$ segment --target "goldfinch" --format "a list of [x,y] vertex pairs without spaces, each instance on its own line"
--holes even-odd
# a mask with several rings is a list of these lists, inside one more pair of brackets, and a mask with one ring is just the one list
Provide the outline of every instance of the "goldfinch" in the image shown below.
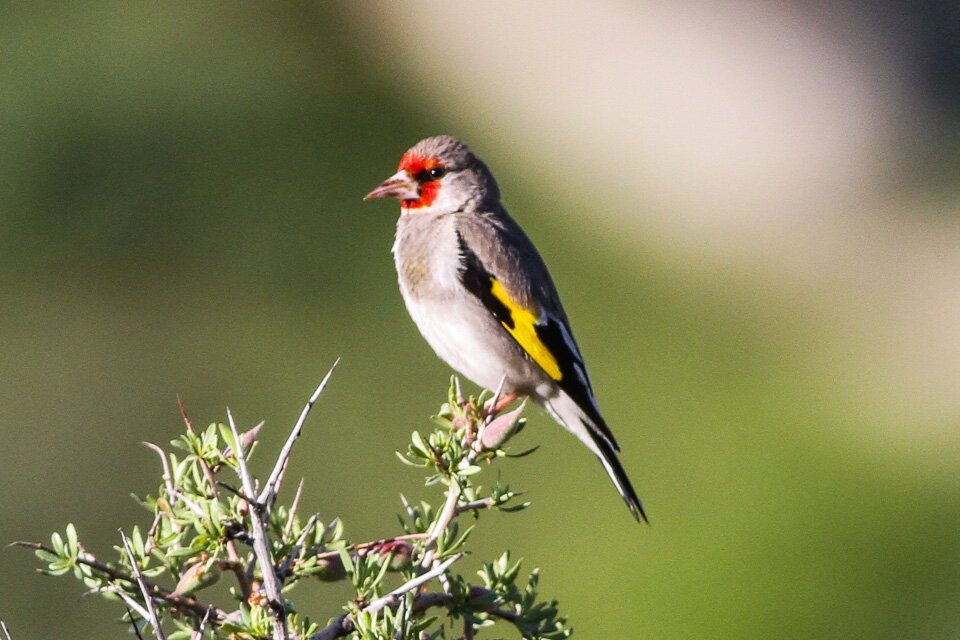
[[393,251],[401,293],[411,317],[428,343],[452,368],[482,387],[495,390],[503,379],[503,393],[530,397],[596,454],[636,520],[647,517],[616,452],[620,449],[601,414],[581,355],[549,272],[535,247],[500,202],[500,190],[489,168],[462,142],[448,135],[423,139],[402,156],[398,172],[369,193],[364,199],[392,197],[402,201]]

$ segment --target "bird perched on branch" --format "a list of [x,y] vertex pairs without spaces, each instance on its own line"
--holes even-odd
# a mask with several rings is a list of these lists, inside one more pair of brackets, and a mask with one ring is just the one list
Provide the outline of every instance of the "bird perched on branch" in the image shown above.
[[457,371],[484,388],[495,389],[503,379],[503,391],[508,397],[529,396],[596,454],[635,518],[646,520],[643,508],[618,457],[619,447],[599,411],[587,370],[548,270],[532,242],[501,204],[499,187],[487,166],[462,142],[446,135],[423,139],[402,156],[398,172],[369,193],[365,199],[391,197],[402,201],[393,251],[402,295],[416,326],[438,355]]

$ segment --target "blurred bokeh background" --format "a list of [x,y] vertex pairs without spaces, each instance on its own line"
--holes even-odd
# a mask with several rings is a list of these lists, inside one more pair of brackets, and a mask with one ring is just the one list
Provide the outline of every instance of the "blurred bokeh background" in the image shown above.
[[[739,2],[446,3],[436,2],[7,4],[2,8],[0,81],[0,542],[43,539],[72,520],[92,551],[108,556],[120,526],[150,523],[127,494],[155,492],[160,469],[142,440],[164,443],[181,431],[177,394],[197,424],[223,420],[228,404],[243,427],[266,419],[265,450],[279,445],[310,393],[337,355],[344,358],[295,453],[293,472],[308,479],[304,509],[344,518],[352,540],[394,533],[399,489],[417,498],[432,495],[392,455],[443,401],[449,372],[419,337],[397,293],[390,249],[397,206],[360,198],[394,170],[401,153],[421,137],[446,132],[465,139],[498,175],[508,208],[536,240],[557,281],[606,413],[653,524],[638,528],[588,451],[536,410],[519,442],[543,447],[535,456],[509,464],[507,481],[527,489],[534,506],[521,515],[496,514],[475,535],[476,563],[507,546],[542,570],[542,592],[560,602],[581,638],[957,638],[960,616],[960,12],[952,0],[784,3]],[[80,583],[41,576],[29,551],[0,550],[0,611],[17,639],[127,637],[115,607],[80,595]],[[321,591],[303,610],[318,618],[339,614],[338,602]]]

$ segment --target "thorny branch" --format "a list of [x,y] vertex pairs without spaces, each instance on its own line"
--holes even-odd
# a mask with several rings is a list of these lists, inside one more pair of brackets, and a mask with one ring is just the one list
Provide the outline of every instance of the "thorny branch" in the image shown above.
[[154,630],[157,640],[166,640],[165,636],[162,630],[150,590],[144,582],[144,577],[131,547],[130,543],[122,529],[119,532],[125,549],[133,569],[137,585],[138,585],[143,596],[148,615],[148,618]]
[[[252,589],[251,582],[242,567],[242,562],[233,540],[227,540],[225,544],[231,568],[234,572],[241,590],[243,600],[249,599]],[[215,500],[219,499],[217,484],[212,470],[207,462],[202,456],[198,456],[198,462],[211,493],[211,497]],[[188,431],[196,437],[196,432],[186,412],[183,402],[178,394],[177,400],[181,415]]]
[[[435,548],[437,539],[444,530],[448,528],[460,512],[458,504],[463,491],[457,477],[451,476],[448,482],[447,497],[439,517],[430,532],[430,536],[420,565],[422,570],[430,566],[436,559]],[[477,456],[484,451],[483,438],[484,429],[491,423],[496,413],[506,379],[505,373],[501,378],[497,388],[488,404],[489,408],[485,417],[480,423],[477,433],[473,434],[467,433],[464,438],[471,443],[471,448],[466,458],[461,462],[460,467],[466,467],[472,465],[476,460]]]
[[[283,602],[280,585],[270,547],[267,529],[263,519],[263,511],[260,504],[250,504],[249,514],[254,544],[254,549],[260,569],[264,587],[268,596],[271,613],[275,620],[274,629],[274,640],[288,640],[289,636],[286,623],[286,610]],[[227,413],[230,430],[237,445],[235,454],[238,464],[238,470],[245,493],[249,496],[256,496],[254,484],[246,464],[245,454],[232,415],[228,409]]]
[[406,593],[415,589],[432,579],[441,576],[447,568],[462,557],[464,553],[457,553],[438,565],[430,571],[410,580],[386,595],[373,601],[363,609],[365,611],[371,613],[377,612],[386,606],[396,606],[399,602],[399,597]]
[[[462,557],[463,553],[459,553],[446,560],[430,571],[410,580],[388,594],[369,603],[362,611],[369,613],[375,613],[386,607],[394,608],[399,605],[401,596],[417,588],[430,580],[439,576],[451,565]],[[352,618],[348,613],[336,618],[325,628],[311,636],[307,640],[331,640],[351,633],[355,627]]]
[[[160,586],[145,577],[142,582],[151,590],[153,595],[166,601],[176,609],[192,612],[203,616],[208,610],[212,610],[219,620],[227,616],[226,612],[183,595],[175,593]],[[77,562],[88,566],[106,576],[111,580],[126,582],[132,584],[138,584],[134,576],[110,566],[98,560],[88,552],[85,556],[77,557]],[[50,554],[56,554],[56,550],[49,546],[38,543],[22,541],[16,541],[7,546],[17,546],[44,551]]]
[[332,374],[340,362],[340,357],[334,363],[304,407],[299,418],[281,451],[274,467],[258,498],[258,502],[264,506],[264,516],[269,519],[284,474],[286,470],[293,447],[302,430],[303,425],[313,406],[326,386]]
[[[189,459],[180,461],[154,445],[146,444],[162,458],[163,484],[158,498],[143,501],[154,509],[154,519],[144,543],[137,532],[129,540],[121,530],[127,559],[118,567],[101,562],[78,543],[73,525],[68,526],[69,549],[65,553],[63,540],[54,533],[53,546],[24,542],[12,543],[41,551],[51,573],[62,573],[83,564],[85,580],[94,572],[94,591],[111,591],[128,605],[131,622],[135,614],[151,623],[158,640],[165,639],[159,621],[172,610],[192,614],[166,620],[177,625],[184,637],[199,640],[211,629],[215,638],[273,636],[274,640],[330,640],[356,632],[361,638],[417,637],[433,623],[423,614],[433,607],[445,607],[463,619],[463,638],[473,638],[477,620],[498,619],[513,623],[525,637],[566,638],[569,634],[552,604],[536,603],[535,573],[526,589],[513,584],[518,564],[510,566],[508,553],[479,573],[487,586],[472,586],[448,569],[464,555],[467,532],[457,538],[453,522],[464,513],[497,508],[521,493],[498,485],[485,496],[469,477],[481,470],[475,464],[504,455],[500,448],[515,433],[523,406],[507,414],[501,413],[515,398],[502,395],[503,381],[489,402],[463,398],[457,379],[427,444],[416,432],[408,455],[411,464],[432,470],[428,485],[440,479],[446,486],[443,505],[437,512],[428,504],[415,508],[401,495],[409,525],[401,518],[406,534],[346,545],[338,517],[324,527],[316,513],[303,525],[297,515],[303,492],[302,479],[290,508],[274,507],[295,444],[311,411],[340,360],[336,361],[311,396],[276,459],[267,481],[260,488],[247,463],[260,425],[240,436],[228,408],[228,427],[214,425],[199,435],[179,404],[189,435],[174,444],[192,453]],[[353,579],[358,595],[350,609],[319,630],[310,620],[290,613],[282,591],[311,574],[326,580]],[[240,608],[230,613],[192,598],[193,591],[213,583],[222,569],[231,569],[238,579]],[[181,573],[177,590],[166,589],[142,575],[150,554],[162,560],[168,570]],[[385,595],[380,595],[385,571],[401,571],[406,581]],[[216,479],[216,474],[226,465],[235,469],[240,480],[237,489]],[[423,589],[432,580],[438,580],[442,589],[432,593]],[[196,546],[204,530],[212,547]],[[236,545],[252,544],[252,553],[241,554]],[[221,486],[240,498],[221,499]],[[188,583],[189,572],[200,569],[197,580]],[[139,603],[134,590],[139,588],[145,607]],[[253,582],[257,568],[261,585]],[[154,566],[149,575],[165,570]]]

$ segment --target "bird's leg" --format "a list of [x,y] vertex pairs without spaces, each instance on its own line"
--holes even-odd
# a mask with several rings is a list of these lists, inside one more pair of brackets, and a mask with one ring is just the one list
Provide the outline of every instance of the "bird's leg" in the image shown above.
[[501,396],[497,399],[495,404],[488,403],[486,407],[486,412],[488,416],[496,415],[520,397],[521,394],[516,392],[511,392]]
[[521,394],[516,392],[512,392],[500,398],[500,399],[496,404],[493,409],[494,413],[499,413],[511,404],[521,396]]

